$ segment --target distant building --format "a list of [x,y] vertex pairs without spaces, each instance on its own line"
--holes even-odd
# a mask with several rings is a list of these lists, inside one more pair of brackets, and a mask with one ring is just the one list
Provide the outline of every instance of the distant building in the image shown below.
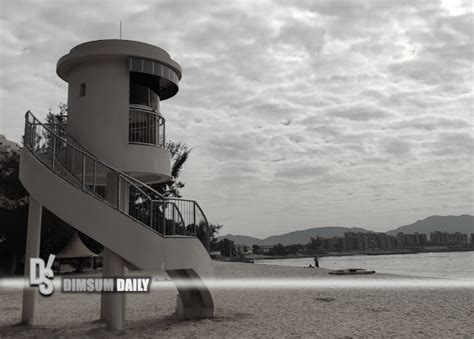
[[235,247],[238,254],[245,255],[252,254],[253,252],[252,247],[247,245],[236,245]]
[[322,249],[327,250],[341,250],[339,249],[343,248],[343,239],[340,237],[333,237],[329,238],[321,238],[322,240]]
[[461,232],[457,232],[452,235],[453,239],[456,243],[456,244],[461,245],[466,245],[470,242],[468,242],[468,238],[467,234],[459,233]]
[[210,253],[210,257],[213,259],[220,259],[222,256],[220,251],[211,251]]
[[403,232],[399,232],[398,234],[397,232],[396,238],[397,246],[400,247],[404,246],[405,244],[404,240],[404,236]]
[[458,232],[452,233],[436,231],[437,232],[431,232],[430,235],[430,241],[432,245],[439,245],[443,246],[452,245],[466,245],[469,243],[467,234],[462,233]]
[[443,232],[438,231],[434,232],[431,232],[430,235],[430,241],[432,245],[447,245],[448,243],[448,234],[447,232]]
[[[422,245],[426,245],[428,243],[427,236],[427,235],[423,233],[424,234],[418,234],[418,244]],[[415,234],[417,234],[416,232]]]
[[342,242],[342,246],[345,251],[356,251],[379,250],[388,250],[393,248],[395,243],[395,239],[391,236],[384,233],[362,233],[346,232]]
[[388,250],[393,248],[394,246],[394,244],[393,237],[384,233],[380,233],[376,235],[378,244],[378,247],[382,250]]
[[427,235],[422,233],[422,234],[416,232],[413,234],[404,234],[403,232],[399,232],[401,233],[398,233],[396,238],[397,246],[400,247],[410,247],[425,246],[427,243]]
[[4,135],[0,135],[0,159],[3,159],[8,153],[13,152],[19,152],[20,148],[20,145],[14,142],[7,139]]
[[275,245],[264,245],[260,246],[260,251],[264,254],[268,254],[270,251],[274,246]]
[[350,232],[346,232],[345,234],[344,232],[343,247],[344,251],[354,251],[359,249],[360,245],[358,233]]

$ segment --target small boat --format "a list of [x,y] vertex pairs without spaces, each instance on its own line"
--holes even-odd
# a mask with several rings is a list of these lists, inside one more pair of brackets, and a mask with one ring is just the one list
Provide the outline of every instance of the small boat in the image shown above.
[[336,275],[355,275],[372,274],[377,273],[373,270],[368,270],[357,268],[351,268],[349,269],[342,269],[330,271],[329,274]]

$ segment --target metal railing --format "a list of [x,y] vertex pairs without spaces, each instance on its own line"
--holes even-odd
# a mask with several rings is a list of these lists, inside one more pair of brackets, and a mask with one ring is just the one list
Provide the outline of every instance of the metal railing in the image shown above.
[[98,159],[67,134],[65,130],[60,128],[61,124],[45,124],[40,122],[29,110],[26,115],[24,144],[26,148],[47,167],[62,178],[83,191],[90,194],[142,224],[154,230],[163,236],[190,236],[199,237],[206,247],[208,246],[208,222],[204,213],[196,201],[169,197],[165,197],[147,185],[128,175],[115,169]]
[[134,143],[154,145],[162,147],[165,147],[166,142],[165,137],[165,120],[159,113],[141,106],[130,105],[129,114],[129,143]]

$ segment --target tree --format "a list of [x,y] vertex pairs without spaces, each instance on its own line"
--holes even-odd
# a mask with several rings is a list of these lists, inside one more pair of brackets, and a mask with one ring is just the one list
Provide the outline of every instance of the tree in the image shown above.
[[304,246],[300,244],[293,244],[285,247],[288,254],[295,254],[304,249]]
[[234,241],[230,240],[226,238],[222,238],[216,245],[218,251],[219,249],[223,256],[229,257],[235,255],[235,246]]
[[50,108],[46,118],[46,122],[53,131],[57,134],[62,137],[66,137],[66,131],[59,125],[63,125],[67,123],[67,119],[68,109],[67,104],[63,103],[59,103],[58,106],[59,111],[55,114]]
[[278,244],[272,247],[269,252],[270,255],[277,255],[281,256],[288,255],[288,252],[284,245],[283,245],[280,243],[278,243]]
[[28,204],[29,199],[26,191],[18,178],[19,172],[19,154],[15,152],[10,152],[0,159],[0,234],[0,256],[3,260],[0,264],[9,275],[14,274],[16,270],[18,260],[25,252],[25,243],[24,241],[26,232]]
[[[8,267],[7,270],[9,274],[21,273],[22,268],[19,264],[25,253],[28,213],[28,197],[27,192],[24,188],[19,179],[19,155],[13,152],[6,155],[0,162],[0,201],[9,201],[0,206],[0,218],[1,222],[0,233],[0,258],[9,258],[9,262],[4,262],[0,263],[4,267]],[[57,253],[65,246],[72,235],[72,228],[66,223],[43,207],[41,238],[40,256],[45,258],[51,253]]]
[[261,247],[255,244],[253,245],[252,246],[252,250],[253,254],[261,254],[262,252],[262,251]]
[[[219,230],[224,226],[222,225],[206,224],[205,222],[201,222],[196,229],[196,237],[201,241],[205,248],[209,251],[215,250],[217,247],[217,237]],[[189,229],[189,234],[193,234],[193,230]],[[188,228],[192,228],[195,226],[191,225]],[[207,231],[206,229],[207,226]]]
[[219,224],[214,224],[210,223],[208,227],[209,227],[209,237],[210,249],[211,251],[216,250],[218,250],[218,240],[217,236],[219,233],[219,232],[223,227],[223,225]]
[[311,237],[310,240],[311,241],[307,243],[306,246],[308,252],[315,252],[319,251],[322,245],[322,241],[320,237],[315,237],[317,238]]
[[19,154],[16,152],[10,152],[0,159],[0,208],[10,210],[23,207],[28,204],[28,194],[21,183],[18,178],[19,174]]
[[181,198],[182,196],[180,191],[185,185],[182,181],[178,180],[178,178],[186,161],[188,158],[192,150],[187,144],[180,142],[176,143],[172,141],[168,141],[165,147],[171,154],[172,165],[171,168],[171,179],[165,182],[151,185],[153,189],[157,190],[158,192],[167,197],[176,197]]

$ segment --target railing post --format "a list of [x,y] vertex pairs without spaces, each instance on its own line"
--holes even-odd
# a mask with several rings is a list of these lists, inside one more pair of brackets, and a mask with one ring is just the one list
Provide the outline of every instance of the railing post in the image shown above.
[[158,125],[156,127],[156,143],[158,146],[162,146],[161,143],[161,129],[160,131],[161,126],[160,123],[161,119],[159,117],[158,120]]
[[116,198],[117,204],[117,210],[121,211],[120,210],[121,200],[121,176],[119,173],[117,176],[117,200]]
[[28,146],[28,132],[29,128],[27,127],[29,127],[28,118],[28,111],[25,115],[25,120],[24,137],[24,142],[25,146]]
[[165,125],[165,121],[163,118],[163,146],[164,148],[166,144],[165,133],[165,129],[166,123]]
[[56,150],[56,138],[53,134],[53,139],[52,156],[52,170],[54,173],[55,167]]
[[83,154],[82,161],[82,180],[81,187],[82,185],[82,190],[85,191],[86,181],[86,156],[87,155]]
[[162,219],[163,231],[163,235],[166,236],[166,219],[165,215],[166,207],[166,201],[167,200],[163,199],[163,210],[162,215],[163,221]]
[[75,148],[71,147],[72,151],[72,155],[71,158],[72,158],[71,163],[71,171],[74,175],[75,171],[75,166],[74,162],[75,158],[74,155],[75,151],[74,153],[74,149]]
[[155,137],[154,144],[160,146],[159,137],[159,118],[158,114],[156,114],[154,115],[155,119],[155,125],[154,123],[155,129]]
[[155,229],[154,224],[154,205],[153,207],[154,202],[152,199],[150,202],[150,224],[152,229]]
[[33,121],[32,126],[31,137],[32,141],[30,146],[33,152],[36,153],[36,125]]
[[196,204],[194,201],[193,206],[193,211],[194,227],[194,236],[197,236],[197,232],[196,217]]
[[173,224],[172,231],[173,235],[176,235],[175,220],[175,211],[176,207],[173,203],[173,210],[172,214]]
[[96,162],[94,159],[93,166],[93,171],[92,175],[93,175],[92,181],[93,191],[94,195],[96,192]]
[[209,224],[210,223],[206,222],[205,229],[205,235],[206,249],[209,254],[210,252],[210,237],[209,228]]

